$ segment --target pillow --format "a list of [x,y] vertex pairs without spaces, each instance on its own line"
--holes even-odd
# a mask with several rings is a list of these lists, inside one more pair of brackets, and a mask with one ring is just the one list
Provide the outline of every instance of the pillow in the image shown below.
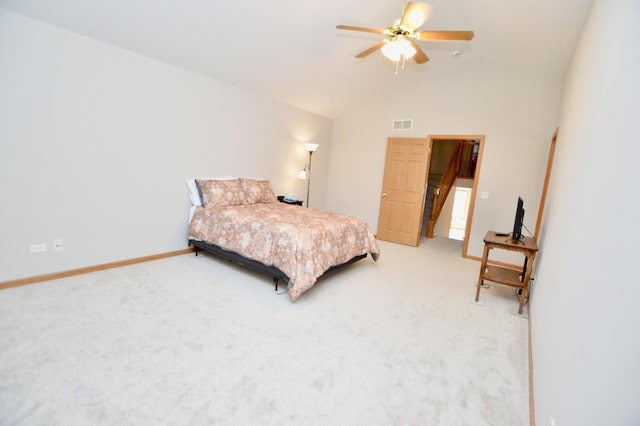
[[268,180],[263,180],[240,178],[240,182],[245,194],[247,203],[251,204],[258,203],[274,203],[278,201]]
[[[196,183],[196,179],[190,179],[186,181],[186,183],[189,190],[189,195],[192,206],[201,206],[203,205],[200,192],[198,187]],[[201,179],[203,180],[227,180],[236,179],[233,177],[223,177],[219,178]]]
[[207,180],[201,180],[197,179],[196,182],[201,195],[202,205],[206,208],[221,206],[225,206],[246,204],[246,197],[241,185],[239,179],[223,180],[215,180],[211,179]]

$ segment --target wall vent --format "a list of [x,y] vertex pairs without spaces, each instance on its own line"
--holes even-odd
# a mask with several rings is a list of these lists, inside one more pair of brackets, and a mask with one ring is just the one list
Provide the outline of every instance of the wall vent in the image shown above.
[[411,130],[412,126],[413,120],[409,119],[400,119],[396,120],[393,120],[392,125],[392,130]]

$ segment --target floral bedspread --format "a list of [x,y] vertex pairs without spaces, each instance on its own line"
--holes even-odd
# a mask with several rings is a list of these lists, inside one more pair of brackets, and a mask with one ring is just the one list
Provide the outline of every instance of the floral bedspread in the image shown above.
[[368,253],[377,261],[379,253],[378,244],[368,224],[362,219],[327,211],[301,207],[282,203],[256,203],[258,204],[239,205],[209,208],[197,207],[190,222],[189,237],[201,240],[261,262],[266,265],[277,267],[289,277],[288,290],[291,298],[294,302],[301,294],[313,286],[319,276],[332,266],[344,263],[356,256]]

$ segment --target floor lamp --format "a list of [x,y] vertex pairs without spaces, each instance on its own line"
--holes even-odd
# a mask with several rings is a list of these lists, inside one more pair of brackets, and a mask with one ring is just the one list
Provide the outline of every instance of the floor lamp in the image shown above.
[[306,202],[306,206],[309,207],[309,195],[310,191],[311,171],[311,165],[312,155],[314,151],[318,148],[319,144],[309,143],[305,143],[305,147],[309,153],[309,162],[305,167],[298,175],[299,178],[307,180],[307,189]]

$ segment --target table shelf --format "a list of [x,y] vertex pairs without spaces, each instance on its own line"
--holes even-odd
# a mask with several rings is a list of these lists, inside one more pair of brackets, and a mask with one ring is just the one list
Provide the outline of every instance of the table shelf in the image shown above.
[[517,270],[498,266],[491,265],[487,265],[485,273],[483,275],[483,279],[501,284],[508,285],[521,288],[523,285],[522,276],[523,274],[521,270]]

